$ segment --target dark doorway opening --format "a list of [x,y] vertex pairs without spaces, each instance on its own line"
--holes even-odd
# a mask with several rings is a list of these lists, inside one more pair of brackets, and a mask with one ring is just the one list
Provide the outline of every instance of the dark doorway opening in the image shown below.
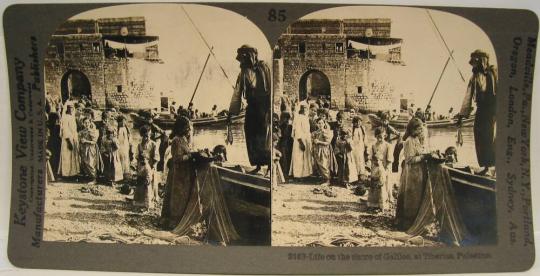
[[329,80],[325,74],[320,71],[316,70],[310,70],[304,73],[300,79],[299,88],[299,99],[301,100],[325,98],[323,99],[331,100],[331,90]]
[[70,98],[73,100],[77,100],[85,96],[89,99],[91,99],[91,86],[89,81],[85,74],[77,70],[70,70],[64,74],[61,80],[61,93],[63,102]]

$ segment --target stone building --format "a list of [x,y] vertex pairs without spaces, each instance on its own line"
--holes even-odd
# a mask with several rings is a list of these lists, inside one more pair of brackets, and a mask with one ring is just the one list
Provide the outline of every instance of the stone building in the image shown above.
[[153,90],[150,82],[140,78],[141,72],[160,63],[158,48],[157,44],[160,37],[146,35],[145,17],[128,17],[126,18],[103,18],[95,20],[69,20],[62,24],[51,37],[44,61],[45,81],[45,92],[54,97],[59,97],[64,101],[70,97],[76,99],[85,96],[91,100],[97,108],[116,107],[133,109],[142,108],[150,108],[159,106],[159,97]]
[[378,73],[386,67],[402,64],[401,57],[401,47],[402,39],[391,37],[391,19],[378,18],[376,19],[346,19],[342,20],[326,19],[300,20],[290,25],[280,38],[274,52],[274,78],[273,82],[276,108],[282,95],[302,100],[322,97],[331,99],[331,107],[336,108],[355,108],[365,111],[389,110],[397,107],[397,102],[393,86],[389,80],[379,77]]

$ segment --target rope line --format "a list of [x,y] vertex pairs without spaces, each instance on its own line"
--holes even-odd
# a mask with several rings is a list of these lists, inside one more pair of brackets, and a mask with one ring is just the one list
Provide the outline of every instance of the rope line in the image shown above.
[[212,48],[204,37],[202,33],[197,26],[188,13],[184,7],[184,5],[181,5],[181,9],[182,9],[186,16],[193,26],[208,49],[209,49],[210,53],[220,68],[222,72],[233,89],[235,89],[235,87],[232,83],[230,79],[222,65],[219,62],[213,51],[213,46]]
[[457,70],[460,75],[460,76],[464,83],[465,81],[465,79],[454,58],[452,52],[446,42],[434,20],[429,10],[426,9],[427,14],[441,39],[446,49],[449,54],[452,61],[456,67]]

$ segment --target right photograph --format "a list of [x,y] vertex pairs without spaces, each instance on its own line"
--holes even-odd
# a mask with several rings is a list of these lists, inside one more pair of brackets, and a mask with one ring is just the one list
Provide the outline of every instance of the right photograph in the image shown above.
[[497,56],[487,35],[473,22],[454,14],[428,9],[398,7],[350,6],[322,10],[303,17],[290,25],[280,37],[273,54],[273,92],[272,239],[272,246],[375,247],[444,247],[493,245],[497,243],[495,146],[496,132]]

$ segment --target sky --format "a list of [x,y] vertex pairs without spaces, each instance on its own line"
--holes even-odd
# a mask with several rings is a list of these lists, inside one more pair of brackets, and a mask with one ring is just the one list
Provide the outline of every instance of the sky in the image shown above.
[[[407,66],[397,66],[383,63],[374,74],[382,81],[388,81],[393,84],[398,97],[402,94],[408,98],[412,98],[417,106],[425,108],[433,92],[448,56],[448,52],[430,20],[425,9],[401,7],[348,6],[323,10],[307,15],[302,19],[334,19],[357,18],[390,18],[392,22],[390,36],[403,39],[402,58]],[[430,10],[432,16],[450,49],[454,51],[453,55],[456,61],[456,66],[451,60],[445,71],[431,104],[434,111],[441,113],[446,113],[450,107],[459,108],[465,93],[468,81],[472,75],[469,63],[470,53],[477,49],[481,49],[489,54],[491,64],[496,65],[496,58],[493,46],[487,36],[477,25],[466,19],[456,15],[440,11]],[[462,80],[458,72],[457,67],[461,70],[466,81]]]
[[220,109],[227,109],[233,92],[231,84],[235,84],[237,76],[240,70],[236,57],[236,50],[244,44],[248,44],[258,49],[259,59],[264,60],[271,66],[271,51],[269,43],[263,33],[250,21],[241,15],[224,9],[202,5],[178,4],[130,4],[96,9],[76,15],[71,19],[93,19],[110,17],[144,16],[146,20],[146,34],[159,36],[159,55],[165,64],[149,64],[145,71],[147,80],[154,85],[156,91],[162,91],[167,95],[169,91],[173,91],[172,96],[179,105],[187,106],[193,92],[209,51],[195,29],[180,7],[184,7],[210,45],[214,47],[214,52],[217,59],[224,68],[230,79],[230,84],[221,71],[215,59],[210,58],[194,100],[195,107],[202,111],[210,111],[213,104],[217,104]]

